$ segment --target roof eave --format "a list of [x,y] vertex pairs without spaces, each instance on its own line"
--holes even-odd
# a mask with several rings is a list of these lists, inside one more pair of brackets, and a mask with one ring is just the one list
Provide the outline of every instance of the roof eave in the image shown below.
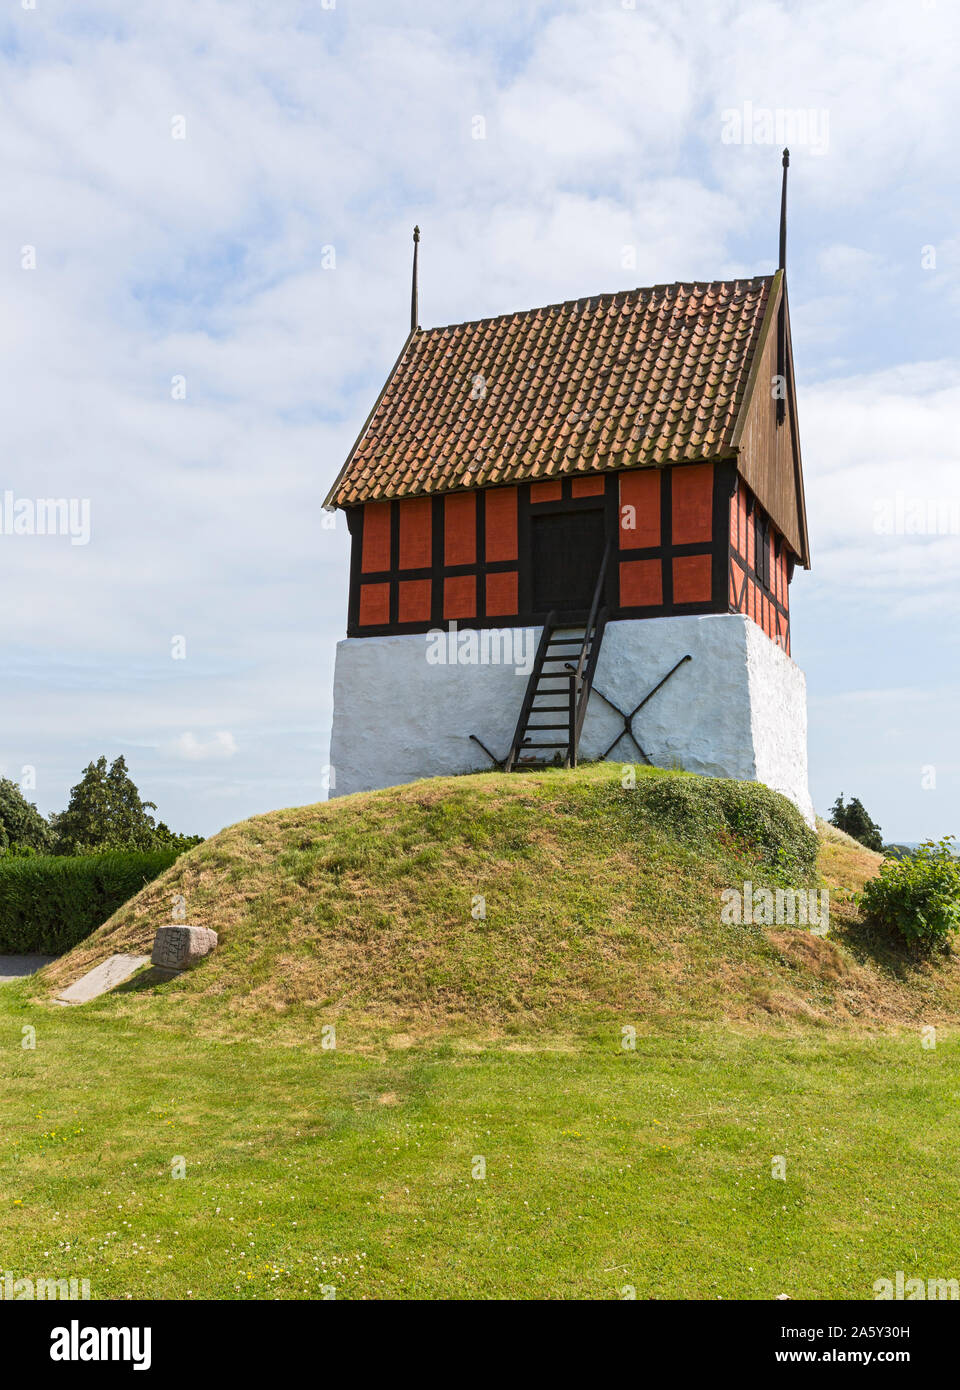
[[794,451],[794,469],[800,551],[796,553],[803,569],[810,570],[810,553],[796,405],[796,395],[789,313],[784,270],[778,269],[772,278],[769,297],[742,399],[731,437],[730,448],[739,457],[742,437],[759,377],[763,354],[769,333],[776,322],[781,296],[785,303],[786,323],[788,388],[787,397]]
[[778,269],[772,278],[766,307],[758,338],[754,350],[750,369],[731,437],[730,447],[738,452],[757,381],[760,373],[762,358],[768,335],[775,319],[784,272]]
[[796,404],[796,393],[789,308],[786,285],[784,283],[784,298],[786,322],[786,366],[789,377],[789,384],[787,394],[787,405],[790,415],[792,434],[794,445],[794,467],[801,541],[804,553],[800,556],[802,567],[810,571],[811,563],[803,475],[799,427]]

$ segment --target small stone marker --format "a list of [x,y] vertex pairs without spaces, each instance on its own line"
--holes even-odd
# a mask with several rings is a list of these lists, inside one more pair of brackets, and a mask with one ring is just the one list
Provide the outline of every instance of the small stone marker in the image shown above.
[[125,981],[149,959],[144,955],[114,954],[72,984],[59,995],[56,1002],[66,1004],[80,1004],[93,999],[114,988]]
[[153,966],[172,972],[178,972],[188,968],[210,953],[218,944],[218,936],[216,932],[206,927],[184,924],[160,926],[156,934],[151,959]]

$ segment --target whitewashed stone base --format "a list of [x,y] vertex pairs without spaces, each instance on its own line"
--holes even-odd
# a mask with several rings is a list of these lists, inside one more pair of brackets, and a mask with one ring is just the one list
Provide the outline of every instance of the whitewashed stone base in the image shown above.
[[[684,654],[692,656],[637,715],[634,731],[652,764],[714,776],[759,781],[791,798],[811,825],[815,817],[807,783],[805,678],[800,668],[745,615],[721,614],[611,622],[606,629],[581,741],[583,759],[600,757],[622,726],[622,720],[600,699],[599,690],[629,713]],[[469,735],[475,734],[501,759],[509,750],[528,676],[510,664],[429,664],[428,649],[436,650],[437,639],[424,634],[345,639],[338,644],[335,668],[331,797],[425,778],[491,768],[490,761]],[[630,739],[623,736],[608,756],[619,763],[641,762]],[[540,629],[517,630],[516,654],[534,651]]]

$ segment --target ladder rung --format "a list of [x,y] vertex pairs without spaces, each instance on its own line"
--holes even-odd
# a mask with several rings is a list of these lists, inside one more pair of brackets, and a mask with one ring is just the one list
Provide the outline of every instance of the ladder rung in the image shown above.
[[[575,766],[584,692],[588,686],[583,672],[594,667],[606,616],[606,609],[600,609],[596,622],[558,621],[556,612],[552,611],[543,627],[535,664],[528,680],[513,745],[505,766],[511,769],[520,767]],[[590,611],[592,620],[601,594],[601,583],[609,557],[609,546],[598,576]],[[542,723],[534,722],[537,713],[563,716],[562,721]],[[563,733],[563,740],[537,741],[536,735],[552,732]],[[563,702],[538,704],[541,699]]]

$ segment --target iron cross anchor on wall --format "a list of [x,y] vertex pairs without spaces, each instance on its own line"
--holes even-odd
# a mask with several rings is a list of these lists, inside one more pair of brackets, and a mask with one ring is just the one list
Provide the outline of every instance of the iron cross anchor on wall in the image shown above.
[[621,738],[627,735],[631,738],[646,764],[652,766],[651,761],[639,742],[633,730],[633,720],[643,708],[681,666],[693,658],[688,654],[682,657],[671,669],[647,694],[631,712],[627,713],[620,708],[594,684],[593,691],[624,720],[624,727],[604,752],[600,756],[601,761],[607,758]]

